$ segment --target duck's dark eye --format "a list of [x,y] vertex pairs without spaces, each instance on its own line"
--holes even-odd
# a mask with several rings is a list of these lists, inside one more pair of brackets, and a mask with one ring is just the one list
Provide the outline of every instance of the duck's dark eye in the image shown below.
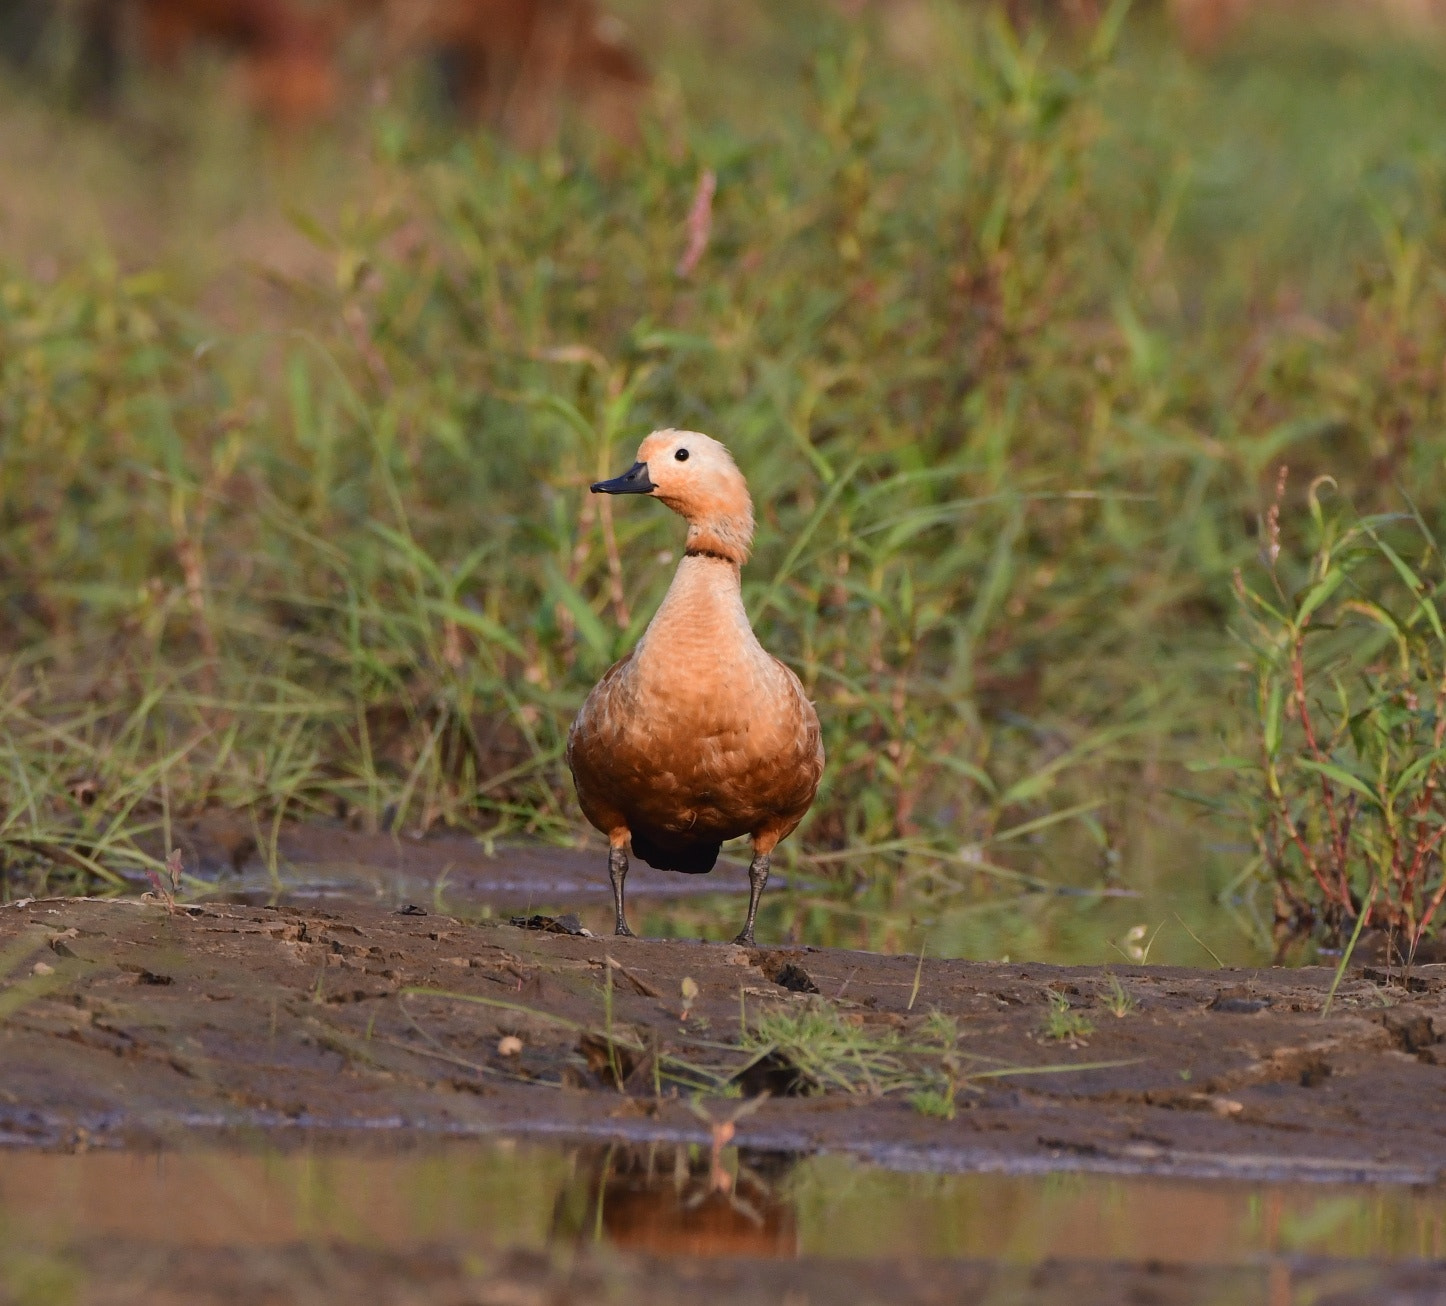
[[675,459],[680,462],[684,462],[688,460],[689,456],[689,451],[685,448],[676,451],[675,455]]

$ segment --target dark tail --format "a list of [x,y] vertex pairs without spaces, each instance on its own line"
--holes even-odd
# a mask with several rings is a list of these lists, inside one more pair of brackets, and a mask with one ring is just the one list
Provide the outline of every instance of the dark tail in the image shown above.
[[656,869],[693,874],[698,874],[710,872],[716,863],[722,843],[696,843],[674,848],[664,848],[650,840],[647,836],[634,831],[631,837],[633,853],[650,866]]

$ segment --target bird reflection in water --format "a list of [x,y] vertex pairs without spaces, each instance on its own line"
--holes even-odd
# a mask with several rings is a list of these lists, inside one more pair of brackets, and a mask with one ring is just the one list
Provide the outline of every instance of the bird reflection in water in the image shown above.
[[738,1150],[736,1170],[723,1185],[706,1148],[680,1145],[587,1149],[577,1154],[573,1181],[558,1197],[551,1226],[555,1242],[606,1241],[618,1247],[657,1255],[703,1257],[792,1257],[798,1254],[797,1218],[786,1180],[799,1159],[792,1154]]

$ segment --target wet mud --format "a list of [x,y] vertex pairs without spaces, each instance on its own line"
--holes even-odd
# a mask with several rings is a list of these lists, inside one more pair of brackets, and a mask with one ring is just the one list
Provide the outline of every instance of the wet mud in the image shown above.
[[[211,905],[170,909],[157,901],[56,899],[0,908],[0,1138],[49,1147],[150,1144],[190,1132],[476,1137],[500,1134],[660,1143],[729,1144],[776,1152],[839,1152],[896,1168],[1040,1173],[1062,1169],[1224,1177],[1438,1183],[1446,1162],[1446,967],[1418,967],[1406,978],[1376,968],[1346,977],[1325,1016],[1329,970],[1209,971],[1123,966],[1108,969],[938,961],[828,950],[618,939],[460,921],[416,908]],[[814,1016],[835,1060],[770,1049],[756,1031],[770,1020],[807,1031]],[[945,1075],[952,1093],[910,1091]]]
[[54,1274],[68,1277],[76,1306],[111,1306],[142,1301],[154,1306],[239,1306],[243,1303],[289,1306],[326,1301],[361,1306],[587,1306],[604,1303],[670,1306],[683,1300],[698,1306],[775,1306],[779,1303],[857,1306],[987,1302],[992,1306],[1146,1306],[1289,1306],[1296,1302],[1327,1306],[1437,1306],[1446,1287],[1446,1276],[1433,1267],[1369,1267],[1300,1261],[1248,1267],[1188,1267],[1057,1262],[1027,1268],[962,1262],[875,1262],[849,1268],[846,1277],[832,1261],[810,1259],[782,1262],[740,1258],[722,1262],[584,1253],[565,1265],[546,1253],[503,1252],[485,1268],[442,1247],[390,1254],[349,1244],[302,1244],[257,1250],[95,1242],[76,1247]]
[[[1323,1015],[1333,976],[1327,969],[1228,971],[987,964],[815,949],[593,937],[574,920],[520,912],[520,924],[469,922],[396,898],[397,880],[373,901],[171,904],[153,898],[25,900],[0,908],[0,1144],[0,1304],[125,1302],[443,1304],[736,1302],[1245,1303],[1422,1303],[1446,1300],[1446,967],[1362,968],[1345,978]],[[437,868],[401,865],[385,873],[436,877]]]

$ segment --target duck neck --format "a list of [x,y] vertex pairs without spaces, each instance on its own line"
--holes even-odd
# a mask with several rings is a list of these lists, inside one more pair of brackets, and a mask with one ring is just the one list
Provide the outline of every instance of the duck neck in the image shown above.
[[739,576],[740,570],[739,560],[735,557],[719,548],[715,543],[710,541],[706,543],[689,543],[685,548],[685,558],[704,558],[726,563],[732,571],[735,577]]
[[638,646],[637,656],[645,663],[657,655],[670,660],[715,656],[722,648],[736,647],[754,640],[742,600],[740,569],[732,560],[712,552],[695,551],[691,546],[680,562],[663,601]]
[[689,520],[685,549],[685,556],[716,559],[731,564],[735,573],[748,558],[753,528],[751,511],[739,516],[715,516]]

